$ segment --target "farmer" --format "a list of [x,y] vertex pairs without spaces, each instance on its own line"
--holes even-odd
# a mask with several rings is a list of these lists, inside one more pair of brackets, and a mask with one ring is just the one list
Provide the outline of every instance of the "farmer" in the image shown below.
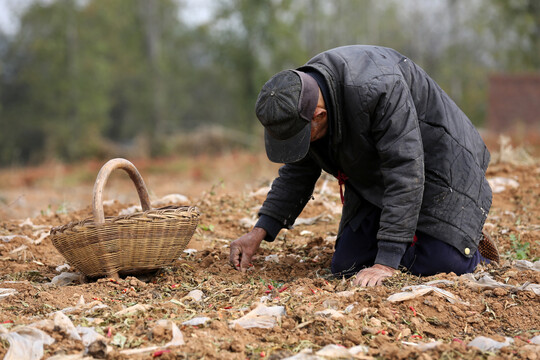
[[498,261],[498,252],[492,241],[484,235],[482,229],[491,205],[492,193],[485,176],[490,156],[482,139],[468,118],[438,85],[418,65],[392,49],[373,46],[345,46],[321,53],[296,70],[284,70],[275,75],[263,86],[256,103],[256,114],[265,129],[265,143],[268,159],[283,164],[259,212],[259,220],[251,231],[230,244],[230,263],[244,272],[263,240],[273,241],[282,228],[290,228],[312,195],[316,181],[323,170],[335,176],[339,181],[343,205],[343,210],[331,266],[332,273],[337,276],[355,276],[354,284],[364,286],[375,286],[401,269],[416,275],[431,275],[442,272],[471,273],[480,262]]

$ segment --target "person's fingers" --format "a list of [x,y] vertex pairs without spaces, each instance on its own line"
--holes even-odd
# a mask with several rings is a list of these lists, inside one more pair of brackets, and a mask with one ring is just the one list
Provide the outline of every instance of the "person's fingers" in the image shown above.
[[391,277],[393,274],[393,272],[388,272],[390,273],[380,274],[380,275],[377,280],[377,283],[374,285],[382,285],[384,280],[385,279]]
[[384,278],[390,277],[397,272],[393,270],[380,271],[380,269],[366,268],[358,272],[355,277],[353,281],[353,285],[358,286],[366,287],[370,287],[380,285],[382,285]]
[[363,287],[369,287],[377,285],[378,280],[379,276],[368,269],[365,269],[358,273],[354,283],[355,285],[359,285]]
[[354,285],[357,286],[361,285],[362,281],[364,278],[363,270],[361,270],[361,271],[357,273],[353,282]]
[[366,287],[368,284],[371,278],[371,276],[367,273],[366,272],[362,278],[361,286],[364,287]]
[[245,272],[248,268],[251,261],[252,256],[247,254],[248,253],[243,252],[240,261],[240,270],[243,272]]
[[373,275],[368,285],[369,286],[376,286],[381,284],[382,280],[385,276],[381,274],[375,274],[377,275]]
[[230,247],[229,262],[233,265],[235,265],[236,260],[237,256],[236,251],[237,253],[236,247],[235,249],[234,245],[231,245]]
[[362,269],[361,271],[357,273],[356,278],[354,284],[357,286],[365,286],[366,276],[366,269]]
[[240,265],[241,258],[242,256],[242,252],[241,247],[235,244],[231,245],[230,255],[229,259],[232,266],[237,269]]

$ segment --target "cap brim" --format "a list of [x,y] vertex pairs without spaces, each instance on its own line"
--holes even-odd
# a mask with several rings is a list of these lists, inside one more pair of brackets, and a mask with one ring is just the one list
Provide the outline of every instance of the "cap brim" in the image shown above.
[[277,163],[294,163],[304,158],[309,150],[311,134],[311,124],[308,122],[304,128],[291,138],[284,140],[279,140],[274,138],[265,131],[265,146],[267,155],[270,161]]

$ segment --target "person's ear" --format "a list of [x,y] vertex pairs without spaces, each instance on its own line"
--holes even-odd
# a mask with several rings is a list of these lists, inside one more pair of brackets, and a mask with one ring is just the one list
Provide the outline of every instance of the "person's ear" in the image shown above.
[[322,120],[326,118],[327,114],[327,113],[326,109],[319,107],[317,107],[314,114],[313,119]]

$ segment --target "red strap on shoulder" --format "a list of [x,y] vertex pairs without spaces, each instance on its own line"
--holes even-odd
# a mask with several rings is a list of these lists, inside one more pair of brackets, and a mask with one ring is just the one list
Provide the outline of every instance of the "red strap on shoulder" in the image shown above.
[[336,178],[337,178],[339,186],[340,186],[340,195],[342,204],[344,205],[344,200],[345,202],[343,190],[342,186],[344,185],[346,180],[348,180],[348,176],[344,173],[339,170],[338,169],[338,174]]

